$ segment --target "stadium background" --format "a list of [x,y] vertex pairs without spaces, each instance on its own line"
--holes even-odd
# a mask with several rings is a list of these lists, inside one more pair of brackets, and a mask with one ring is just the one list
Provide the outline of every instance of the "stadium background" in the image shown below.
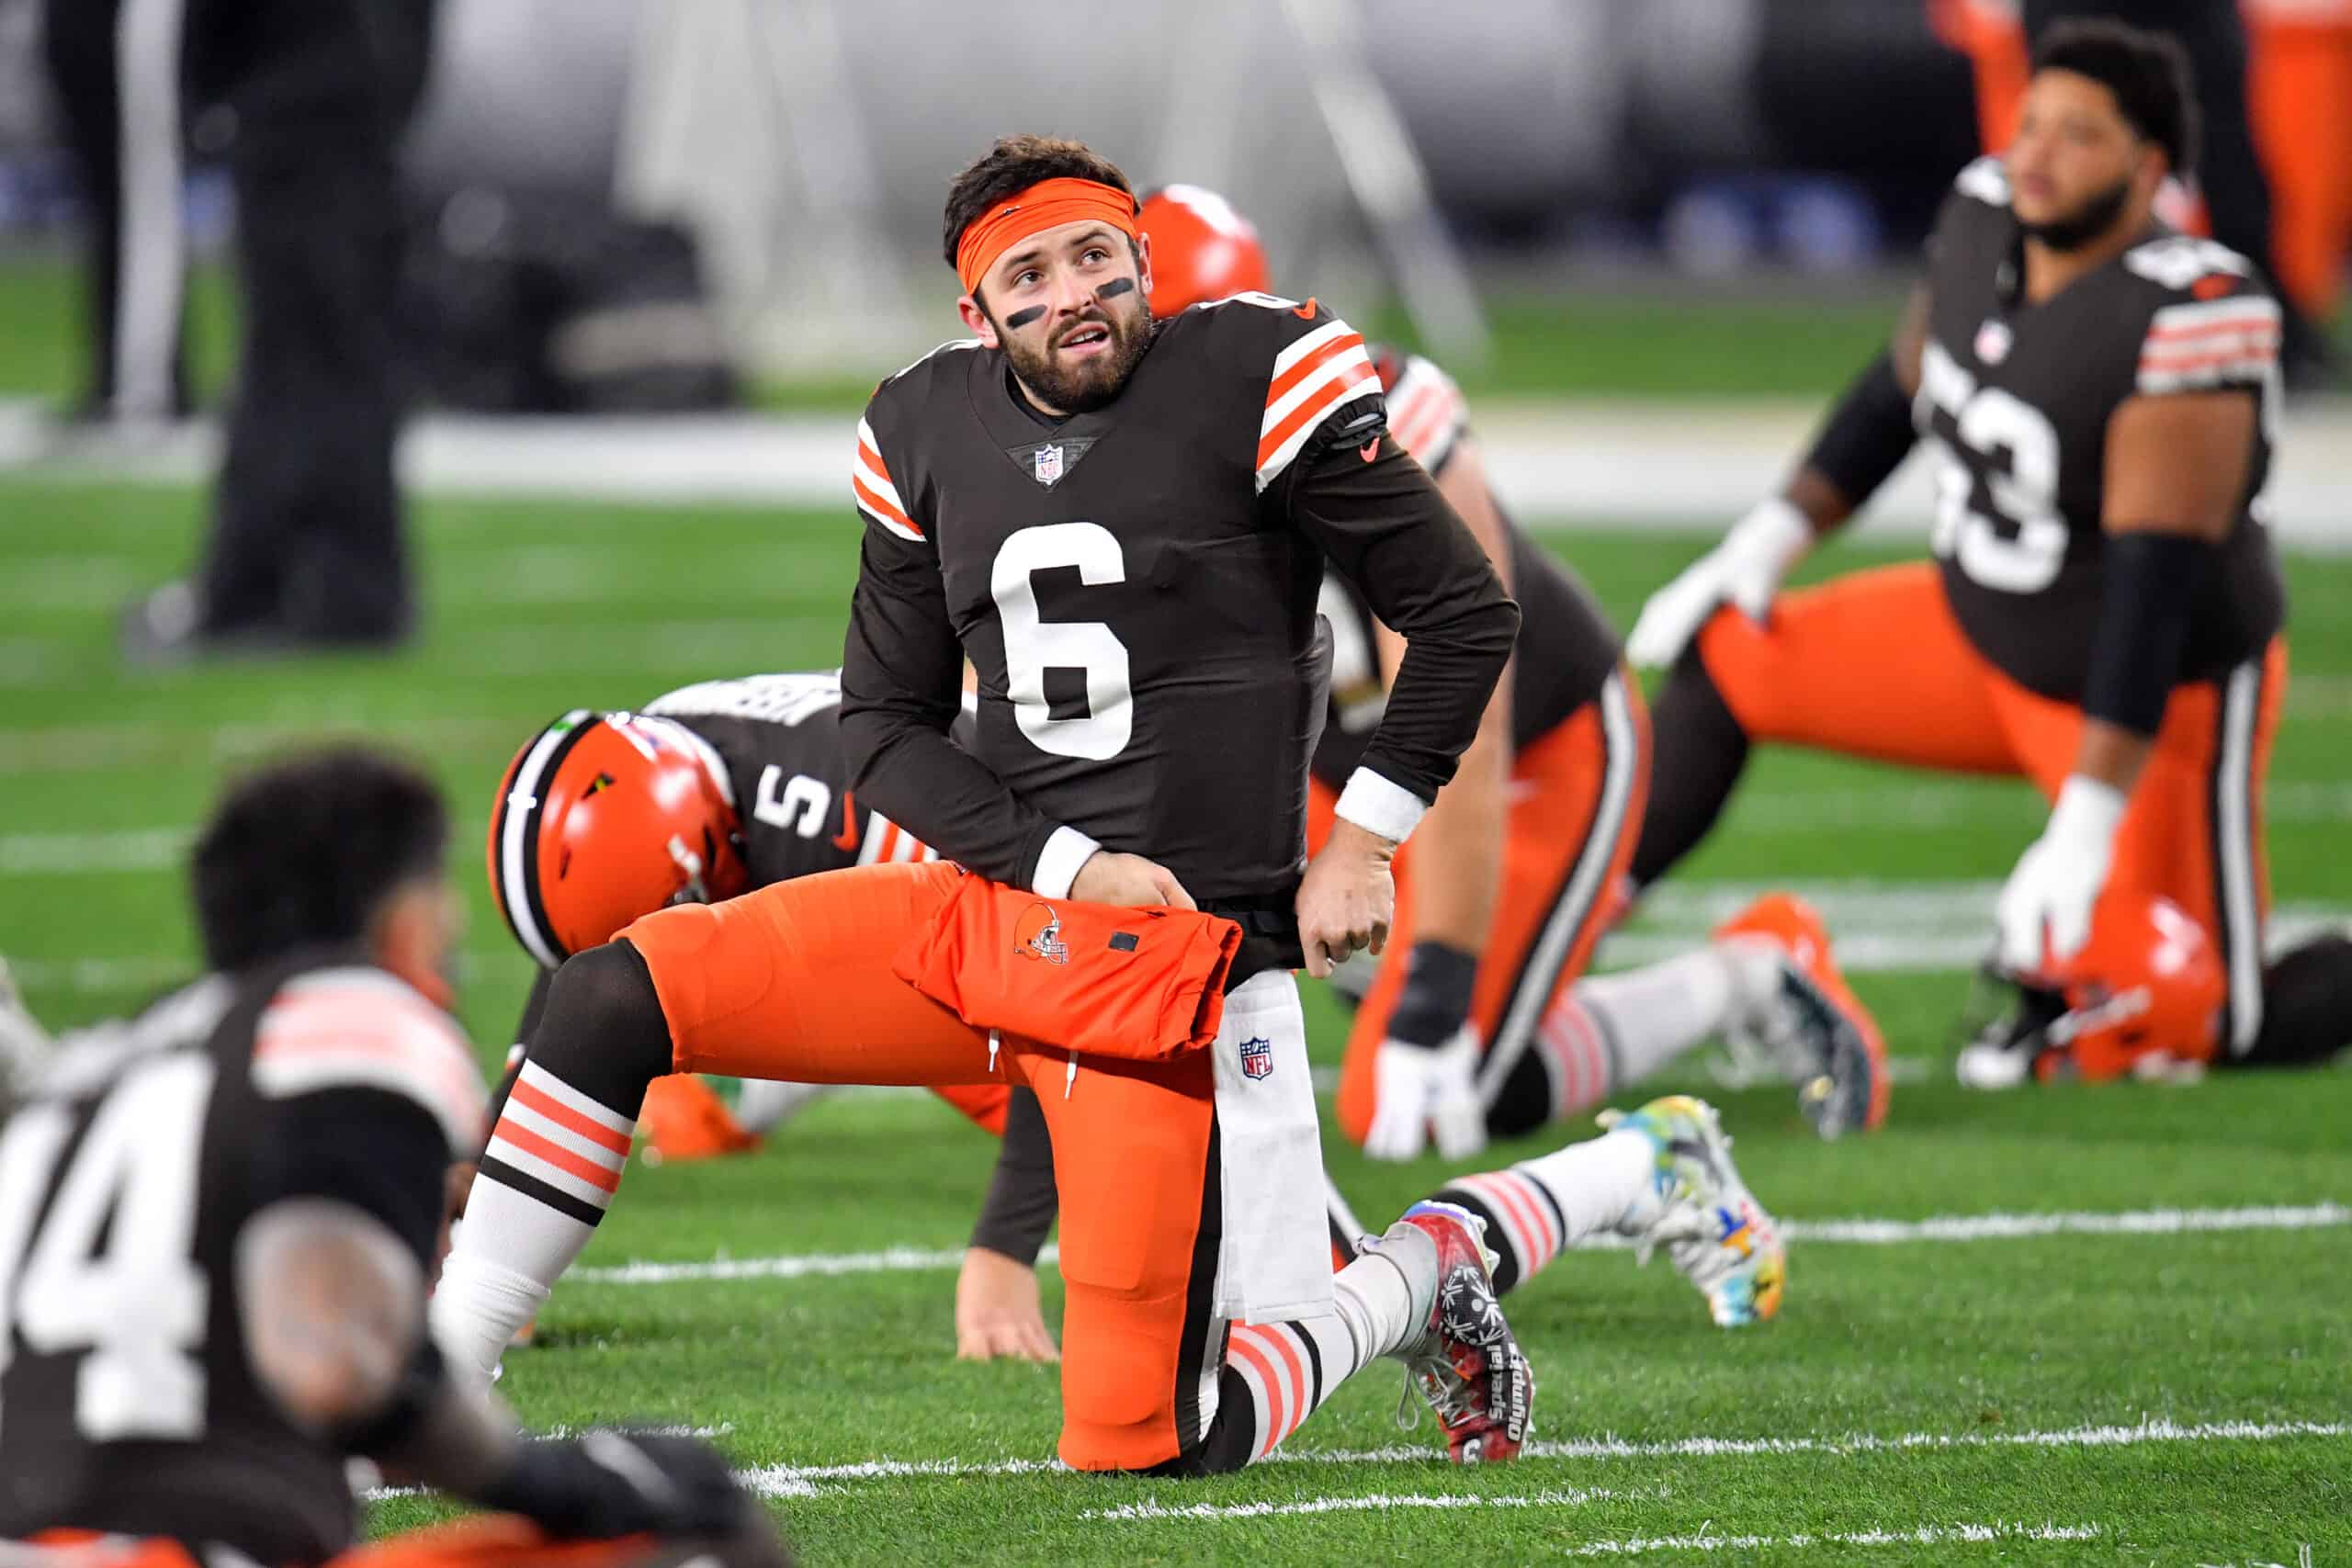
[[[51,418],[78,389],[73,189],[48,131],[28,0],[0,0],[0,943],[40,1016],[63,1026],[132,1006],[192,964],[177,860],[222,776],[307,737],[368,734],[423,759],[452,791],[472,913],[463,1011],[487,1055],[505,1043],[527,976],[480,887],[476,852],[500,766],[523,735],[569,705],[627,705],[695,678],[835,662],[857,528],[839,492],[849,422],[871,380],[954,330],[935,234],[943,178],[992,134],[1019,127],[1085,135],[1137,177],[1216,186],[1261,223],[1283,287],[1438,354],[1463,382],[1506,502],[1593,583],[1618,623],[1778,477],[1822,402],[1881,341],[1939,192],[1976,144],[1967,67],[1910,0],[1504,0],[1452,7],[1239,0],[1070,9],[1020,0],[973,16],[910,0],[451,0],[413,159],[419,255],[459,269],[458,294],[559,228],[619,211],[687,225],[708,296],[600,297],[631,329],[598,394],[639,412],[544,417],[430,409],[404,447],[425,626],[401,655],[128,672],[112,646],[115,607],[187,562],[202,530],[212,426],[100,431]],[[1190,1489],[1035,1474],[1055,1426],[1049,1377],[949,1360],[949,1273],[992,1146],[922,1097],[849,1094],[818,1105],[758,1156],[724,1167],[640,1171],[508,1387],[534,1426],[629,1416],[724,1427],[816,1561],[1255,1557],[1618,1555],[2286,1562],[2352,1552],[2352,1331],[2342,1304],[2352,1265],[2352,1078],[2341,1073],[1984,1099],[1951,1088],[1947,1063],[1995,888],[2041,819],[2027,789],[1784,754],[1762,760],[1714,840],[1603,948],[1604,966],[1642,961],[1696,937],[1760,886],[1797,886],[1818,900],[1905,1066],[1890,1129],[1868,1144],[1812,1144],[1779,1089],[1742,1088],[1710,1063],[1675,1077],[1720,1099],[1751,1182],[1799,1235],[1786,1314],[1759,1334],[1720,1337],[1671,1274],[1612,1256],[1568,1259],[1513,1304],[1543,1380],[1538,1458],[1510,1472],[1444,1472],[1367,1388],[1341,1397],[1288,1464]],[[2295,670],[2268,797],[2275,894],[2287,929],[2352,916],[2352,416],[2324,393],[2293,405],[2274,493],[2288,553]],[[216,408],[235,356],[226,186],[198,159],[187,175],[190,334],[199,401]],[[1804,576],[1918,552],[1928,490],[1916,459],[1857,537],[1821,553]],[[741,380],[739,409],[644,412],[669,372],[717,360]],[[1424,1190],[1437,1167],[1374,1168],[1334,1145],[1331,1168],[1368,1214]],[[1317,1043],[1330,1060],[1340,1015],[1317,995]]]

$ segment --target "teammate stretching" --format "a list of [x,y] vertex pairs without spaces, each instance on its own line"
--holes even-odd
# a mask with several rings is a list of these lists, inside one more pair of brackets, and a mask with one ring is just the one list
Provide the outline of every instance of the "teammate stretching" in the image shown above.
[[[1004,141],[952,186],[943,233],[976,341],[948,345],[882,384],[859,427],[854,488],[867,525],[843,667],[842,735],[860,796],[956,863],[862,867],[653,914],[560,969],[498,1132],[526,1156],[504,1174],[484,1168],[434,1309],[442,1337],[483,1371],[584,1244],[611,1196],[646,1084],[675,1069],[812,1081],[1026,1084],[1038,1091],[1056,1146],[1068,1293],[1061,1456],[1074,1467],[1193,1473],[1236,1468],[1267,1453],[1347,1378],[1384,1355],[1401,1357],[1437,1408],[1457,1459],[1509,1458],[1526,1436],[1531,1379],[1494,1300],[1472,1215],[1422,1204],[1337,1277],[1329,1269],[1314,1106],[1292,964],[1320,973],[1385,935],[1393,895],[1387,863],[1452,772],[1509,654],[1517,612],[1426,474],[1386,438],[1380,387],[1359,337],[1313,304],[1256,297],[1153,331],[1134,198],[1118,170],[1075,142]],[[1327,552],[1361,581],[1384,618],[1412,639],[1382,729],[1341,802],[1333,836],[1303,875],[1306,758],[1329,652],[1313,610]],[[950,740],[967,653],[979,671],[977,752]]]
[[[21,1568],[184,1568],[236,1563],[380,1568],[626,1568],[695,1560],[749,1568],[782,1563],[766,1517],[700,1441],[600,1432],[563,1441],[518,1441],[510,1416],[446,1369],[424,1328],[424,1299],[445,1233],[445,1172],[479,1145],[484,1091],[467,1041],[441,1008],[457,901],[444,876],[445,812],[431,784],[409,769],[363,751],[334,751],[276,765],[232,788],[198,840],[191,878],[209,973],[130,1020],[67,1037],[0,1140],[0,1559]],[[356,1510],[345,1469],[347,1455],[509,1514],[355,1546]]]
[[[1396,440],[1431,474],[1521,603],[1524,616],[1510,674],[1491,700],[1477,737],[1397,866],[1397,920],[1387,953],[1356,1010],[1336,1105],[1340,1128],[1375,1158],[1414,1158],[1431,1129],[1448,1158],[1585,1113],[1711,1037],[1728,1035],[1764,1048],[1800,1091],[1800,1106],[1824,1137],[1882,1122],[1890,1088],[1879,1029],[1837,972],[1818,917],[1787,896],[1770,896],[1725,924],[1713,943],[1639,972],[1585,976],[1595,944],[1616,915],[1649,789],[1649,723],[1639,687],[1621,667],[1615,636],[1582,582],[1507,519],[1491,491],[1461,393],[1440,367],[1419,355],[1374,352]],[[1308,843],[1315,848],[1331,828],[1334,804],[1374,734],[1406,648],[1344,574],[1327,572],[1319,603],[1335,633],[1333,694],[1312,763]],[[1153,311],[1162,317],[1270,283],[1256,231],[1218,195],[1176,185],[1148,197],[1141,217],[1154,254]]]
[[[2155,221],[2150,208],[2166,174],[2192,168],[2195,140],[2186,61],[2170,40],[2112,24],[2067,24],[2041,40],[2017,138],[2006,160],[1982,159],[1962,172],[1933,236],[1929,270],[1890,347],[1850,388],[1783,494],[1759,505],[1713,551],[1649,601],[1628,644],[1637,662],[1676,666],[1657,709],[1657,784],[1633,871],[1642,884],[1661,876],[1713,823],[1755,739],[1794,742],[1888,761],[2029,778],[2054,803],[2045,831],[2018,862],[1997,905],[1999,961],[2029,977],[2085,950],[2096,919],[2143,922],[2158,897],[2186,909],[2221,953],[2228,984],[2222,1024],[2144,1043],[2229,1064],[2312,1060],[2352,1039],[2352,942],[2327,936],[2264,966],[2261,931],[2268,895],[2258,804],[2287,674],[2281,583],[2261,513],[2278,378],[2279,310],[2241,256]],[[1777,592],[1787,568],[1865,502],[1923,434],[1942,457],[1934,561],[1860,572],[1804,592]],[[1969,1080],[1991,1086],[2058,1071],[2114,1072],[2075,1060],[2053,1032],[2023,1018],[1963,1059]]]

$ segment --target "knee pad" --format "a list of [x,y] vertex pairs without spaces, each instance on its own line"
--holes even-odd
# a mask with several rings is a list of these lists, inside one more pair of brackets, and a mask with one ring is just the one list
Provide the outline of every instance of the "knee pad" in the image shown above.
[[650,974],[639,953],[624,939],[567,959],[553,977],[545,1009],[527,1043],[526,1059],[623,1116],[636,1118],[649,1082],[670,1072],[673,1052],[670,1028]]

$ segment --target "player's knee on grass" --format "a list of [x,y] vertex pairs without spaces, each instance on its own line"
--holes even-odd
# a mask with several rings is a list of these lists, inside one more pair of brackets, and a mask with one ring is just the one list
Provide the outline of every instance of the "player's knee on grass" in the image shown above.
[[[2234,1063],[2241,1066],[2296,1066],[2324,1062],[2352,1043],[2352,941],[2339,935],[2322,935],[2280,956],[2268,966],[2264,976],[2262,1024],[2251,1049]],[[2233,1061],[2224,1049],[2220,1061],[2227,1065]]]
[[527,1060],[624,1116],[635,1117],[651,1079],[670,1073],[673,1051],[670,1030],[650,975],[641,956],[627,940],[617,940],[568,959],[555,976],[544,1013],[527,1045]]
[[1236,1472],[1247,1467],[1256,1442],[1256,1414],[1248,1386],[1238,1373],[1227,1367],[1220,1375],[1220,1404],[1206,1434],[1198,1444],[1175,1458],[1141,1472],[1155,1477],[1190,1479]]
[[1694,640],[1682,654],[1651,709],[1652,753],[1649,790],[1640,835],[1629,867],[1635,885],[1645,887],[1663,876],[1710,831],[1744,768],[1749,746],[1748,735],[1724,698]]

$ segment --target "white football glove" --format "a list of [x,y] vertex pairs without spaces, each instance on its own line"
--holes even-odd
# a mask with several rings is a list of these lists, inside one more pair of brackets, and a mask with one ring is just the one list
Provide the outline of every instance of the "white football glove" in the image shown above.
[[2041,836],[2024,852],[2001,892],[1996,909],[1999,963],[2012,972],[2030,973],[2041,967],[2046,961],[2063,961],[2078,953],[2088,940],[2093,908],[2109,872],[2115,833],[2127,804],[2123,793],[2101,781],[2075,774],[2065,781]]
[[1809,551],[1815,534],[1806,515],[1785,499],[1774,497],[1758,504],[1733,526],[1717,546],[1647,599],[1626,642],[1626,656],[1638,668],[1662,668],[1671,665],[1719,606],[1729,603],[1760,625],[1787,571]]
[[1478,1035],[1466,1024],[1442,1046],[1431,1048],[1395,1040],[1383,1041],[1374,1061],[1376,1109],[1363,1148],[1373,1159],[1407,1161],[1420,1156],[1432,1131],[1439,1152],[1449,1160],[1477,1154],[1487,1142],[1484,1109],[1476,1082],[1480,1055]]

